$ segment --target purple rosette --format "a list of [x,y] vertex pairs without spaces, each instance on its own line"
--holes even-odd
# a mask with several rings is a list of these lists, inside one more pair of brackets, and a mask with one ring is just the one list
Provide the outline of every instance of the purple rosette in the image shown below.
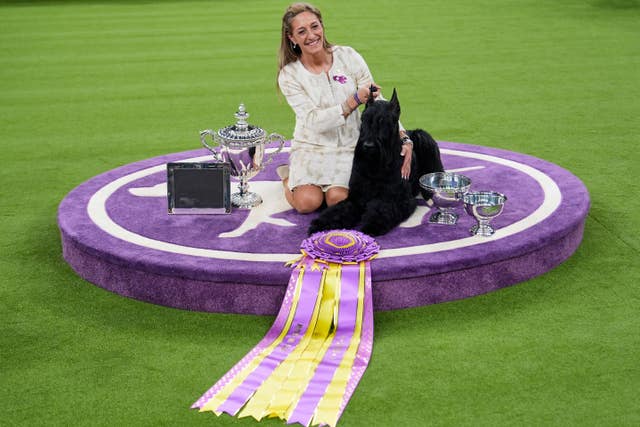
[[378,244],[372,237],[358,231],[352,230],[329,230],[315,233],[301,243],[301,250],[305,255],[318,261],[346,264],[350,264],[357,263],[371,259],[378,253],[380,248]]

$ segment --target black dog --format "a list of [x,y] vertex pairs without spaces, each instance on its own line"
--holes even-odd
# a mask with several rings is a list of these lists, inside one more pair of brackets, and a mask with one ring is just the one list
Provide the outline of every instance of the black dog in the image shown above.
[[404,158],[400,155],[402,146],[399,134],[400,107],[395,89],[390,101],[368,102],[363,113],[360,134],[356,147],[349,185],[349,195],[345,200],[324,210],[316,219],[312,221],[308,230],[309,234],[320,231],[334,229],[353,229],[360,223],[362,232],[374,236],[383,235],[411,216],[417,205],[416,196],[420,191],[425,200],[432,196],[419,186],[419,177],[427,173],[444,171],[437,143],[428,133],[420,129],[406,132],[414,143],[410,177],[406,180],[401,178],[401,168]]

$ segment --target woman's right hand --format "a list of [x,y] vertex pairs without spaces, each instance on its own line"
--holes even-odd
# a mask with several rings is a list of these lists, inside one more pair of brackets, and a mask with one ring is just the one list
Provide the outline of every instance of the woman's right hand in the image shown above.
[[372,84],[368,86],[364,86],[360,87],[357,91],[357,95],[362,104],[366,103],[371,95],[371,89],[372,85],[376,90],[373,93],[373,97],[374,99],[378,97],[380,95],[381,87],[377,85],[373,82]]
[[[358,108],[358,105],[367,103],[372,94],[374,99],[378,97],[380,94],[381,87],[373,83],[370,85],[361,87],[355,92],[353,96],[348,97],[342,104],[342,113],[343,117],[347,117],[354,111]],[[375,91],[371,92],[371,87],[375,88]]]

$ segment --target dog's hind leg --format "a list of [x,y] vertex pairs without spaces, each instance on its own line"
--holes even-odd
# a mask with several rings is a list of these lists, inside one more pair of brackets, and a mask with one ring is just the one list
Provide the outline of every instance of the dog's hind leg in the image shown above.
[[311,223],[308,229],[308,234],[312,234],[316,232],[335,229],[353,229],[358,223],[362,214],[362,209],[347,198],[347,199],[327,208],[315,219]]

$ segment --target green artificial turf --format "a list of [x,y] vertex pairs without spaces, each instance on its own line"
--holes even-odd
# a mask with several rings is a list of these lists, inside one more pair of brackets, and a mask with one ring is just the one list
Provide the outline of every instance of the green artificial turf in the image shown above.
[[[636,0],[352,1],[316,1],[323,12],[329,41],[353,46],[362,53],[386,93],[397,87],[406,127],[425,127],[438,139],[504,148],[544,158],[574,172],[589,188],[592,204],[582,245],[568,261],[538,278],[500,291],[462,301],[376,314],[374,351],[371,363],[338,425],[347,426],[639,425],[640,355],[640,227],[638,191],[640,116],[640,2]],[[276,58],[281,17],[287,1],[78,1],[0,1],[0,344],[0,425],[258,425],[254,421],[191,411],[188,406],[261,339],[274,318],[180,311],[128,299],[99,289],[78,277],[63,260],[56,216],[58,203],[74,187],[100,173],[145,158],[199,147],[198,130],[228,125],[239,102],[246,103],[253,123],[290,137],[294,116],[275,88]],[[280,420],[266,420],[262,425],[283,425]]]

